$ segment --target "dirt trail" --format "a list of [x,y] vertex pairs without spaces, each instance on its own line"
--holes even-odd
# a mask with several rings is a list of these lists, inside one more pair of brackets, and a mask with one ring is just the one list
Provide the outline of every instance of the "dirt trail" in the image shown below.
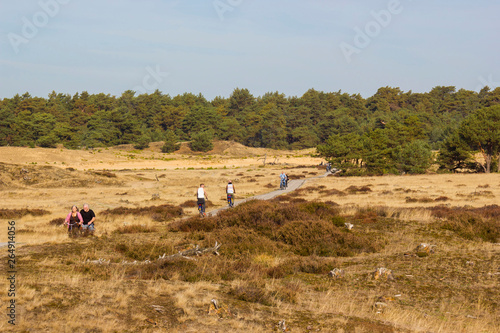
[[[280,195],[289,193],[296,190],[309,180],[321,178],[328,176],[329,172],[327,172],[321,175],[304,179],[290,180],[286,189],[282,190],[277,190],[267,193],[255,196],[240,200],[235,200],[234,204],[235,206],[251,200],[269,200],[274,198]],[[207,215],[210,216],[216,216],[220,211],[230,208],[227,206],[208,212]]]

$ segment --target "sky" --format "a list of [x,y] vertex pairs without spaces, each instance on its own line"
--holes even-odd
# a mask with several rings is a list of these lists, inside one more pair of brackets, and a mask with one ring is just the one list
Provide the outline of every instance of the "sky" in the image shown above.
[[477,91],[486,85],[492,88],[500,86],[500,19],[500,1],[490,0],[204,0],[36,0],[9,1],[1,0],[0,8],[0,99],[28,92],[31,96],[46,97],[53,91],[72,95],[83,91],[120,96],[125,90],[135,90],[137,94],[153,92],[157,89],[171,96],[186,93],[201,94],[210,101],[217,96],[229,97],[235,88],[247,88],[255,96],[277,91],[288,96],[301,96],[311,88],[326,92],[345,92],[370,97],[381,87],[399,87],[402,91],[426,92],[437,86],[450,86]]

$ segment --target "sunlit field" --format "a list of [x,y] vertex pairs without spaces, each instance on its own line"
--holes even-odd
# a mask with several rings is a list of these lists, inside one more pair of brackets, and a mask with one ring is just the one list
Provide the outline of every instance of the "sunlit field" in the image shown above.
[[[17,272],[16,288],[17,324],[13,331],[7,320],[0,321],[0,331],[41,332],[323,332],[500,332],[500,206],[500,174],[435,174],[371,177],[322,176],[326,172],[314,150],[285,151],[251,148],[228,142],[217,142],[213,151],[205,154],[193,154],[185,145],[176,154],[161,154],[158,143],[141,152],[126,146],[105,149],[81,150],[0,147],[0,242],[7,242],[7,222],[15,219]],[[229,179],[236,185],[236,201],[277,190],[282,170],[293,180],[306,180],[299,189],[267,201],[252,200],[204,219],[197,218],[195,192],[200,183],[205,183],[208,199],[207,212],[226,206],[225,185]],[[80,208],[87,202],[97,215],[95,235],[70,239],[61,221],[75,203]],[[0,285],[1,304],[8,304],[7,281],[3,276]],[[0,247],[2,271],[7,271],[7,247]],[[222,244],[218,250],[180,256],[196,248],[205,249],[213,247]],[[379,276],[374,272],[384,267],[392,274]],[[423,242],[429,247],[416,250]]]

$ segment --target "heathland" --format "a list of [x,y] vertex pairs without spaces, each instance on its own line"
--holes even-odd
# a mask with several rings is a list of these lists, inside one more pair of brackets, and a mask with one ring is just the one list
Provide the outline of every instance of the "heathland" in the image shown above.
[[[176,153],[162,154],[160,143],[152,143],[148,149],[136,150],[130,145],[90,149],[0,147],[0,228],[3,232],[0,242],[7,241],[7,222],[16,221],[16,326],[9,325],[5,316],[0,323],[0,331],[45,332],[268,332],[287,330],[293,332],[500,332],[500,209],[498,205],[500,178],[498,174],[463,173],[348,177],[330,175],[325,178],[324,160],[316,156],[314,149],[288,151],[246,147],[234,142],[217,141],[208,153],[193,153],[185,143]],[[299,189],[267,201],[250,200],[234,208],[203,219],[196,217],[195,193],[200,182],[206,185],[209,212],[225,206],[225,184],[231,179],[237,188],[236,201],[277,190],[281,171],[288,173],[291,179],[306,180]],[[61,222],[74,203],[80,207],[87,202],[97,215],[95,236],[69,238]],[[1,303],[5,305],[10,299],[6,276],[0,279]],[[7,272],[7,247],[1,247],[1,272]],[[196,255],[190,250],[213,248],[217,242],[221,247]]]

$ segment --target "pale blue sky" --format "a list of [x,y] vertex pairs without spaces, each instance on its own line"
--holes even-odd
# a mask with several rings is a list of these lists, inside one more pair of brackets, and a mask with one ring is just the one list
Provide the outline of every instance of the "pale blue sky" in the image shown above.
[[77,92],[104,93],[118,96],[128,89],[151,93],[156,89],[172,96],[186,92],[201,93],[210,100],[217,96],[228,97],[236,87],[247,88],[256,96],[272,91],[278,91],[290,96],[300,96],[310,88],[327,92],[339,90],[368,97],[384,86],[400,87],[404,91],[425,92],[440,84],[475,90],[488,83],[492,89],[500,84],[499,1],[428,0],[206,0],[169,1],[165,0],[23,0],[0,2],[0,99],[27,92],[34,96],[46,97],[52,91],[73,94]]

